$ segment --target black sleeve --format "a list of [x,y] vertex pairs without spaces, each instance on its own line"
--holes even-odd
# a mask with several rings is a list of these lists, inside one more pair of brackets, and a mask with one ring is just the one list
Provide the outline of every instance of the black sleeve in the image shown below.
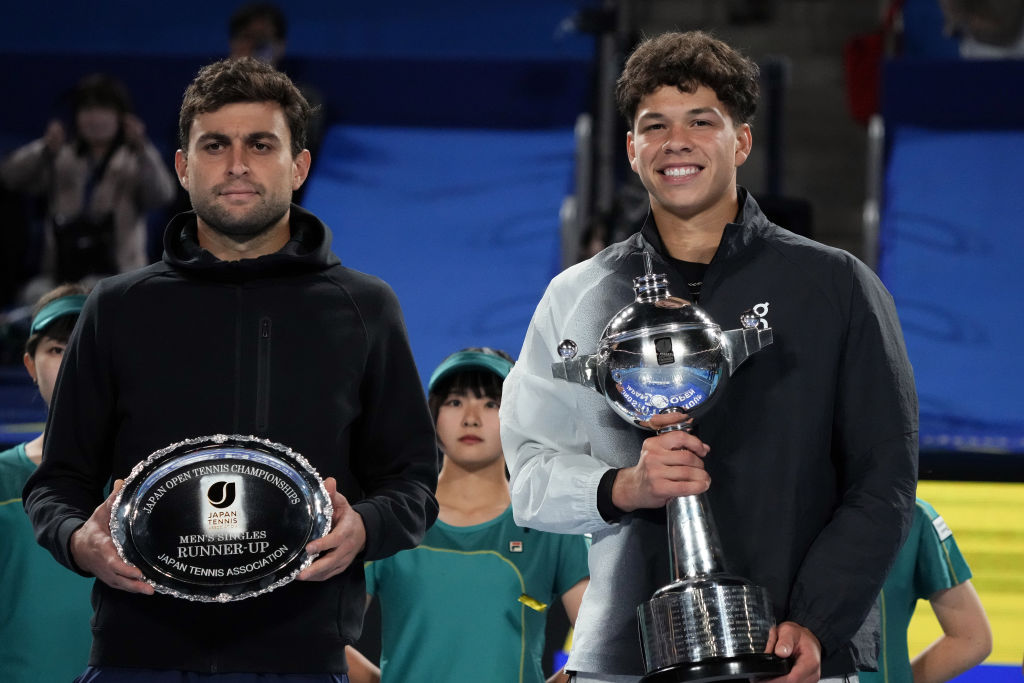
[[612,491],[614,483],[620,468],[614,468],[605,472],[600,479],[597,490],[597,508],[599,513],[604,520],[610,524],[619,522],[625,513],[614,504],[612,497]]
[[104,499],[103,491],[110,478],[112,445],[111,428],[114,402],[108,350],[100,337],[100,301],[102,294],[99,288],[88,299],[66,349],[51,403],[44,441],[44,456],[41,464],[27,482],[23,494],[25,509],[33,525],[38,542],[66,567],[82,574],[72,561],[69,549],[70,538]]
[[850,279],[848,328],[839,366],[832,450],[841,474],[842,502],[809,551],[795,580],[787,618],[809,628],[819,639],[826,655],[851,639],[875,602],[889,569],[912,524],[917,478],[918,436],[918,405],[913,376],[892,298],[875,276],[862,263],[854,262]]
[[373,303],[374,311],[363,311],[369,334],[369,351],[361,390],[362,414],[354,429],[352,468],[367,497],[352,506],[362,516],[366,531],[366,546],[361,559],[369,561],[385,557],[418,544],[437,516],[438,506],[435,497],[439,460],[433,424],[410,348],[399,304],[393,293],[387,288],[378,300]]

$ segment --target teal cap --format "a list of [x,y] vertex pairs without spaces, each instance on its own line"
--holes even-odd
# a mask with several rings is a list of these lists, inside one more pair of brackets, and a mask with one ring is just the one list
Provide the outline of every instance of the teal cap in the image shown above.
[[77,294],[61,297],[49,302],[43,306],[33,319],[30,329],[30,335],[43,330],[58,318],[70,315],[78,315],[82,310],[88,295]]
[[460,351],[446,358],[433,372],[428,383],[428,392],[433,390],[434,386],[443,378],[455,372],[471,369],[478,369],[492,372],[502,379],[506,377],[513,366],[513,362],[493,354],[477,351]]

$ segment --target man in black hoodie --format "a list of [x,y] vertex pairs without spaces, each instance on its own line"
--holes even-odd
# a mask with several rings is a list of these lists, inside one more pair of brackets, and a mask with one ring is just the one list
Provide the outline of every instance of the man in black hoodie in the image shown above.
[[[365,597],[362,564],[416,545],[437,515],[434,433],[394,294],[382,280],[344,268],[330,250],[330,231],[316,217],[290,202],[292,194],[306,180],[311,158],[303,143],[310,107],[286,76],[255,59],[225,60],[203,68],[184,94],[175,167],[195,210],[172,219],[165,233],[163,262],[103,281],[89,299],[69,345],[48,428],[44,464],[26,485],[24,501],[41,544],[68,568],[94,577],[94,641],[86,681],[185,680],[244,681],[247,674],[275,674],[283,680],[341,681],[347,669],[343,647],[358,638]],[[332,531],[305,548],[318,558],[290,583],[270,593],[224,604],[193,602],[155,593],[140,571],[118,557],[108,528],[114,494],[103,500],[106,483],[125,478],[136,463],[169,444],[214,433],[252,435],[291,446],[323,474],[334,509]]]

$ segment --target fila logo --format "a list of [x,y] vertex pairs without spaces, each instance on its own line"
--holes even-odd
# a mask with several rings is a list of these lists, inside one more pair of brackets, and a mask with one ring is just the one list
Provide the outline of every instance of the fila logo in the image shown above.
[[509,552],[514,553],[519,553],[523,552],[523,545],[522,541],[509,541]]

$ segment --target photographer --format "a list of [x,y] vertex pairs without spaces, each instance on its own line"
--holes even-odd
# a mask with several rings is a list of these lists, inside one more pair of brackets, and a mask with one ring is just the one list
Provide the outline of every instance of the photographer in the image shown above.
[[50,120],[42,137],[16,150],[0,167],[0,176],[12,190],[47,196],[47,211],[39,276],[26,287],[21,299],[32,300],[58,282],[126,272],[146,265],[146,211],[168,204],[175,194],[175,179],[146,135],[144,123],[132,113],[130,97],[122,84],[107,75],[95,74],[81,79],[72,93],[72,129],[70,137],[59,119]]

